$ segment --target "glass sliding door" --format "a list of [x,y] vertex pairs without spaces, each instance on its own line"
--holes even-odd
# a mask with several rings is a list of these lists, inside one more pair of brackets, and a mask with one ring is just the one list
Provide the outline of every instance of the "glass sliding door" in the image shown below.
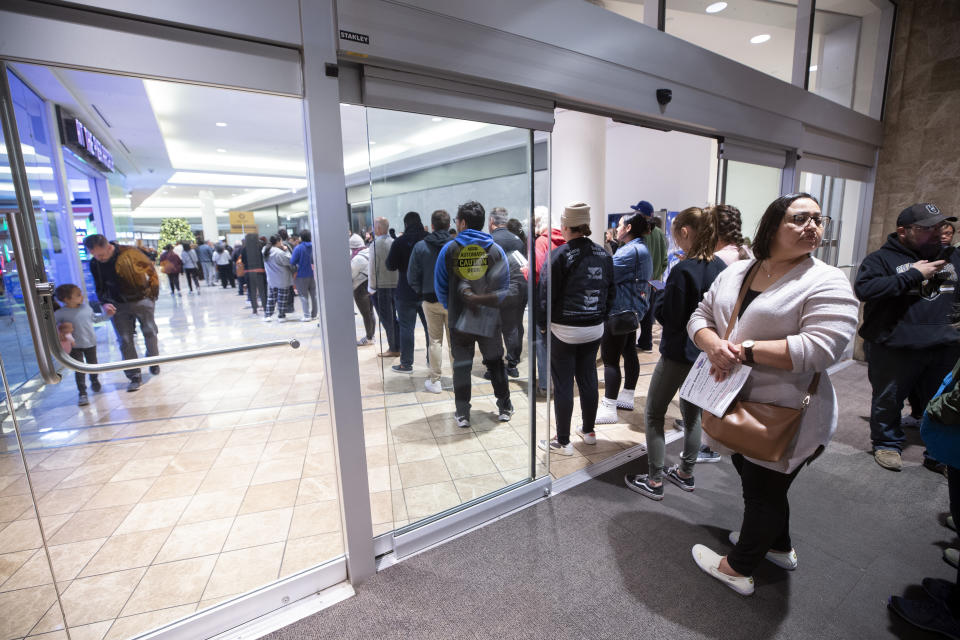
[[741,211],[742,234],[749,244],[755,236],[756,228],[767,206],[781,194],[781,168],[731,160],[727,160],[721,163],[726,166],[723,185],[721,189],[724,203],[737,207]]
[[[349,190],[352,211],[367,206],[375,244],[368,249],[378,283],[370,286],[379,320],[373,345],[360,348],[361,378],[370,382],[363,387],[375,532],[393,529],[400,534],[519,483],[527,482],[546,472],[544,459],[536,454],[534,430],[538,420],[531,362],[526,264],[531,259],[533,191],[533,132],[527,129],[413,113],[367,108],[365,113],[369,161],[369,183]],[[470,211],[458,220],[461,204]]]
[[856,253],[856,245],[861,199],[865,184],[859,181],[807,172],[800,172],[800,190],[819,198],[823,215],[830,216],[831,220],[825,229],[820,248],[815,252],[815,256],[827,263],[839,268],[852,278],[855,274],[859,259]]
[[[6,395],[0,473],[0,603],[3,612],[0,637],[30,637],[65,629],[73,637],[130,638],[233,601],[342,556],[341,509],[321,333],[310,291],[312,251],[306,244],[306,266],[295,275],[290,269],[291,254],[313,229],[277,217],[250,222],[241,215],[271,197],[307,188],[302,101],[298,98],[18,63],[8,71],[8,82],[54,77],[70,87],[76,103],[61,106],[60,136],[78,160],[104,174],[111,173],[102,151],[86,156],[66,131],[95,107],[111,128],[86,123],[97,140],[112,141],[114,166],[132,197],[122,205],[126,225],[160,237],[160,255],[137,249],[115,231],[105,239],[117,242],[104,260],[82,242],[87,233],[112,233],[110,200],[68,171],[66,195],[47,185],[37,157],[46,154],[33,129],[32,111],[13,101],[45,269],[58,288],[58,336],[76,361],[118,362],[139,357],[225,349],[230,353],[86,375],[64,370],[60,385],[23,384]],[[68,238],[55,236],[56,225],[40,206],[61,198],[92,204],[109,223]],[[88,272],[112,268],[113,278],[127,277],[124,265],[136,264],[144,284],[127,278],[123,287],[102,286],[97,301],[57,268],[57,252],[69,252]],[[29,332],[10,342],[5,330],[0,350],[2,361],[34,363],[26,377],[37,380]],[[204,253],[220,266],[205,268]],[[29,99],[41,102],[49,98],[34,92]],[[11,192],[0,195],[12,210]],[[249,350],[264,343],[281,346]],[[19,442],[28,463],[23,469]]]

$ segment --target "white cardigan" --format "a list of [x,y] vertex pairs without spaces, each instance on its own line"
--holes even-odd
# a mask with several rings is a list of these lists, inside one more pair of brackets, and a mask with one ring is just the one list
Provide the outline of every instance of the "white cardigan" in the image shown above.
[[[751,401],[799,408],[815,371],[822,372],[818,388],[805,412],[798,434],[780,462],[771,462],[749,459],[755,464],[784,473],[791,473],[821,446],[828,443],[837,427],[837,400],[826,369],[840,358],[854,334],[858,321],[859,304],[846,277],[840,270],[812,257],[797,265],[770,287],[755,298],[736,322],[729,341],[737,344],[749,339],[760,341],[786,339],[793,366],[792,372],[755,364],[740,396]],[[687,330],[691,339],[699,330],[710,327],[723,337],[746,273],[756,260],[743,260],[730,265],[720,273],[689,320]],[[705,434],[707,443],[721,452],[731,452]]]

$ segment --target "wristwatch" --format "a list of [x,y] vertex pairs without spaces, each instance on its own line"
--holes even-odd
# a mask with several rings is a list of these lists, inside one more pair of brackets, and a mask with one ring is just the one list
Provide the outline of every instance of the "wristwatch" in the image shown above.
[[753,351],[755,344],[755,340],[745,340],[741,345],[744,351],[744,358],[743,362],[746,364],[754,364]]

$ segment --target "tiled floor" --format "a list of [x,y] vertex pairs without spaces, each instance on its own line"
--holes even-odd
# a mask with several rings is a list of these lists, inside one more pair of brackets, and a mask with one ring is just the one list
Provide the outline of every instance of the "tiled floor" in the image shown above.
[[[74,639],[125,639],[342,554],[340,514],[319,331],[315,323],[266,324],[251,318],[235,292],[205,287],[201,296],[161,297],[157,314],[163,353],[281,337],[297,337],[303,345],[298,351],[282,348],[164,365],[160,376],[143,375],[146,383],[137,394],[125,393],[122,373],[107,374],[88,407],[78,408],[71,373],[59,386],[24,385],[14,395],[32,483],[64,610]],[[376,347],[359,348],[374,535],[384,533],[530,477],[531,439],[548,437],[548,407],[542,399],[534,405],[537,433],[532,435],[524,359],[521,378],[510,382],[516,413],[510,423],[497,423],[490,384],[481,377],[482,364],[474,370],[472,428],[463,430],[454,425],[451,379],[444,376],[444,392],[436,396],[423,390],[425,352],[422,329],[418,331],[414,374],[382,373]],[[62,616],[9,415],[0,424],[0,500],[0,611],[18,614],[0,616],[0,640],[28,637],[64,638]],[[630,422],[598,428],[598,445],[588,447],[576,439],[574,457],[552,456],[549,472],[560,477],[643,441],[641,414],[620,412]],[[119,358],[109,324],[98,329],[101,360]],[[640,408],[655,355],[640,354],[643,365],[637,401]],[[537,450],[537,476],[546,472],[542,451]]]

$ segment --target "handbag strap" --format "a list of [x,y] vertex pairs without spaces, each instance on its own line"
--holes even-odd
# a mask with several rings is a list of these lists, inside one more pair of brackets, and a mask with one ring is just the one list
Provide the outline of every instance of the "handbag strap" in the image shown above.
[[[758,260],[751,266],[746,275],[740,290],[739,295],[731,315],[730,320],[725,331],[724,340],[728,340],[731,334],[733,327],[736,322],[745,297],[750,285],[759,269],[760,261]],[[816,393],[820,380],[821,374],[816,372],[807,388],[806,395],[801,406],[804,408],[809,404],[811,396]]]

